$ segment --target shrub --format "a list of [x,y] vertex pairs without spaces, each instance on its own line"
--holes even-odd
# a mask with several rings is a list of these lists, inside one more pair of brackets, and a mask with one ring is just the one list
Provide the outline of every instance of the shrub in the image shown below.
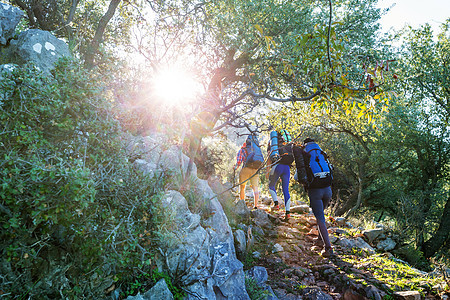
[[269,291],[258,285],[255,279],[249,276],[245,276],[245,284],[247,292],[251,300],[261,300],[268,299],[269,295]]
[[1,228],[0,263],[5,282],[1,292],[32,297],[84,297],[95,298],[103,294],[104,289],[127,274],[150,271],[152,262],[151,249],[155,242],[153,216],[164,181],[143,176],[134,171],[125,152],[120,124],[115,119],[113,103],[103,93],[101,83],[78,67],[76,62],[63,60],[54,71],[53,77],[44,76],[31,67],[17,68],[10,73],[3,74],[0,84],[0,122],[4,125],[0,132],[0,224]]

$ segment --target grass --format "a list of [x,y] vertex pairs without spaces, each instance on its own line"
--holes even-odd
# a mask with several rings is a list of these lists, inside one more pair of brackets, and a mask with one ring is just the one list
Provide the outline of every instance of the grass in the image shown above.
[[[383,282],[391,289],[384,292],[390,293],[401,290],[412,290],[417,291],[423,294],[425,291],[429,290],[435,285],[441,282],[442,279],[438,278],[425,277],[424,273],[405,264],[397,262],[392,259],[379,254],[364,257],[349,254],[339,256],[342,260],[352,264],[355,269],[368,272],[375,280],[380,282],[380,286]],[[366,286],[372,283],[367,283],[364,277],[359,274],[354,273],[352,274],[348,274],[349,277]]]

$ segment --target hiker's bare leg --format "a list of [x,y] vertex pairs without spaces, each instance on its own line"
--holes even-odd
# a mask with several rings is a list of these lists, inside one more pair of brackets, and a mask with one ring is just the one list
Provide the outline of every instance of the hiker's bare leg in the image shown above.
[[241,184],[240,187],[240,200],[245,200],[245,190],[246,184],[244,183],[245,184]]
[[254,188],[253,190],[254,194],[254,206],[255,208],[259,207],[257,205],[259,201],[259,192],[258,188]]

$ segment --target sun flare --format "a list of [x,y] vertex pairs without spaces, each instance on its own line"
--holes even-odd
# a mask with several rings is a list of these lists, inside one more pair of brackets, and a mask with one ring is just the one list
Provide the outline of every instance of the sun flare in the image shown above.
[[200,92],[200,84],[195,79],[194,74],[182,68],[171,67],[173,68],[167,68],[158,73],[152,80],[154,95],[160,100],[169,105],[181,105],[191,103]]

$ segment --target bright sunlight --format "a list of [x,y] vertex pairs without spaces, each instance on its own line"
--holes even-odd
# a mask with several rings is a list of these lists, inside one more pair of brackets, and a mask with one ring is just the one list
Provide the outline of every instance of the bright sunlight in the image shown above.
[[152,82],[154,94],[159,100],[164,101],[168,106],[180,105],[184,105],[192,102],[199,93],[201,89],[201,85],[195,80],[194,75],[185,69],[177,67],[172,67],[164,69],[154,77]]

